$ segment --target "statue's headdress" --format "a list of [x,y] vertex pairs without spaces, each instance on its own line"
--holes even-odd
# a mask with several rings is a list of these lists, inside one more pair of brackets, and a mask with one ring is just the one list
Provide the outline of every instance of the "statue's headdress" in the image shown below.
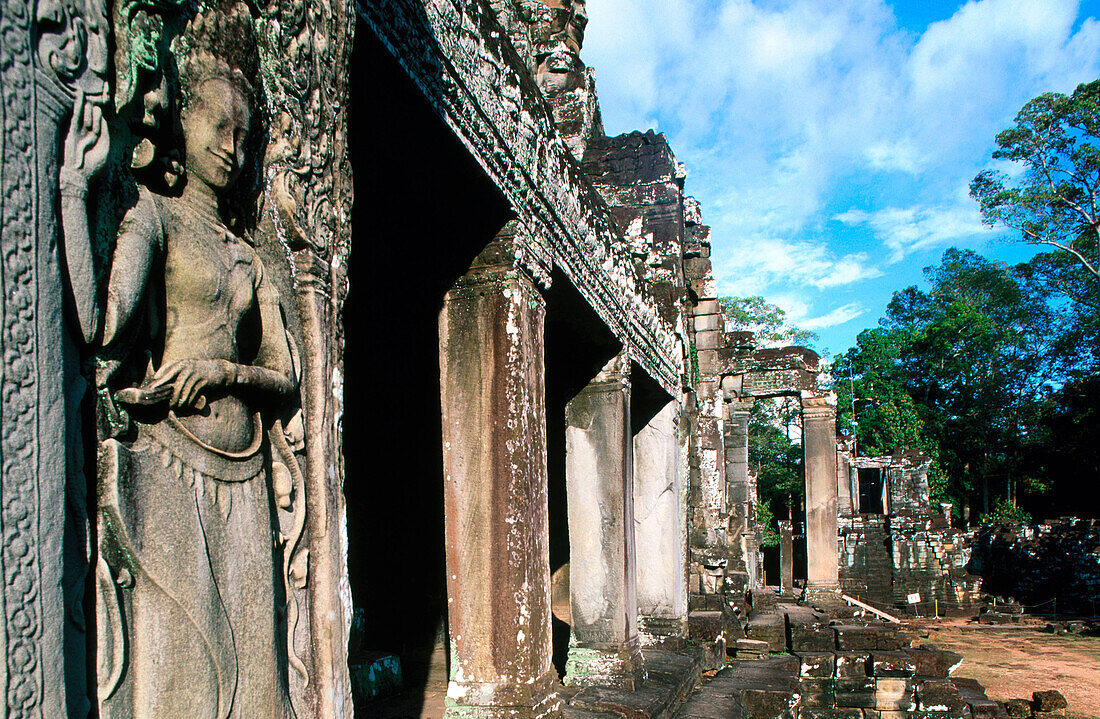
[[251,79],[258,77],[258,57],[251,15],[245,3],[231,0],[202,10],[188,22],[186,29],[172,44],[173,53],[177,59],[181,110],[186,110],[198,88],[208,79],[222,78],[241,89],[249,99],[250,104],[255,100]]

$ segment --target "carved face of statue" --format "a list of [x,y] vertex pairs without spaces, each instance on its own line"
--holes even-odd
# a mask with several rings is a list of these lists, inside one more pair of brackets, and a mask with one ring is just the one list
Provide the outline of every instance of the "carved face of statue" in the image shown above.
[[189,177],[200,180],[215,191],[225,190],[235,184],[245,160],[245,151],[251,119],[251,111],[247,98],[240,88],[225,78],[211,78],[204,81],[196,90],[189,106],[181,119],[186,155],[186,167]]
[[579,54],[583,42],[585,29],[588,23],[588,18],[586,10],[586,0],[540,0],[543,4],[551,8],[551,35],[561,38],[570,50]]
[[564,26],[561,31],[564,36],[565,44],[578,54],[583,43],[585,29],[588,23],[585,0],[573,0],[565,3],[568,15],[562,18],[565,22]]

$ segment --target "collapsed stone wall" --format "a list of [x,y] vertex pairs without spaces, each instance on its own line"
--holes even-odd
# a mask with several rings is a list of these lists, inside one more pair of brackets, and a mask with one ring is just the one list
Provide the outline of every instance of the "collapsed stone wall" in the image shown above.
[[[841,587],[849,594],[884,605],[908,607],[921,614],[967,612],[971,612],[980,600],[980,579],[965,570],[970,556],[971,537],[965,532],[951,528],[946,513],[934,513],[931,507],[927,475],[930,464],[926,455],[909,450],[900,450],[883,457],[853,457],[851,447],[842,446],[838,465],[848,467],[848,477],[838,476],[842,490],[838,522]],[[869,469],[881,472],[881,513],[860,504],[874,498],[860,491],[859,471]],[[917,594],[920,601],[909,601]]]
[[1100,596],[1100,520],[1063,518],[1031,526],[1014,523],[997,524],[982,528],[975,537],[972,557],[968,565],[969,571],[981,577],[983,593],[1015,598],[1024,605],[1048,612],[1056,606],[1058,613],[1095,614]]

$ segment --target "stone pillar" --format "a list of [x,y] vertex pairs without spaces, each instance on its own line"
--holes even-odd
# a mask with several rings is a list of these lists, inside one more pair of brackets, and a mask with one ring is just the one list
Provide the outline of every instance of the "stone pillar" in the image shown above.
[[722,611],[728,551],[728,507],[725,474],[723,425],[725,421],[713,416],[711,400],[707,400],[699,414],[695,416],[694,437],[695,452],[692,458],[690,500],[692,515],[689,529],[690,549],[689,610]]
[[848,452],[838,452],[837,457],[838,512],[840,517],[850,518],[856,515],[856,504],[858,500],[858,494],[853,498],[851,478],[850,457]]
[[446,717],[529,719],[560,716],[560,703],[554,690],[558,678],[552,666],[543,329],[545,304],[530,277],[510,266],[474,267],[446,295],[439,322],[447,577],[451,660]]
[[785,595],[793,593],[793,528],[791,520],[780,520],[778,523],[780,535],[780,592]]
[[748,461],[748,429],[753,400],[745,401],[735,399],[727,403],[728,417],[724,427],[724,438],[728,512],[728,556],[727,573],[739,593],[755,586],[754,572],[756,547],[756,488],[750,481]]
[[860,505],[860,491],[858,473],[858,468],[853,466],[849,463],[849,471],[848,478],[853,507],[853,517],[856,517],[864,510]]
[[640,630],[644,639],[653,641],[665,637],[682,637],[686,635],[687,609],[686,558],[686,518],[681,500],[682,496],[679,449],[679,403],[674,401],[667,404],[634,438],[634,523],[637,554],[646,559],[637,566],[637,598]]
[[835,594],[838,589],[838,539],[835,407],[830,396],[812,396],[802,398],[803,416],[803,445],[805,460],[807,564],[808,569],[807,596],[819,592]]
[[644,678],[637,628],[636,572],[634,530],[633,441],[630,416],[629,358],[620,354],[566,405],[566,473],[570,555],[570,597],[573,625],[564,683],[575,686],[601,685],[635,689]]

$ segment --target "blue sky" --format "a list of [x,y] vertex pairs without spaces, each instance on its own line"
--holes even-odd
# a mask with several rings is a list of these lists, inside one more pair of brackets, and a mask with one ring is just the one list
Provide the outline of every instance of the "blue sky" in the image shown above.
[[1100,76],[1100,0],[979,0],[967,2],[856,0],[589,0],[583,59],[594,68],[607,134],[650,128],[665,133],[688,172],[685,191],[702,201],[704,222],[712,226],[714,270],[721,294],[762,295],[785,309],[793,323],[821,334],[816,349],[842,353],[860,331],[877,323],[894,291],[923,281],[922,268],[936,263],[948,246],[964,247],[1010,263],[1028,258],[1035,250],[1005,241],[1005,234],[984,228],[967,183],[991,161],[994,139],[1027,100],[1046,91],[1072,92],[1076,85]]

